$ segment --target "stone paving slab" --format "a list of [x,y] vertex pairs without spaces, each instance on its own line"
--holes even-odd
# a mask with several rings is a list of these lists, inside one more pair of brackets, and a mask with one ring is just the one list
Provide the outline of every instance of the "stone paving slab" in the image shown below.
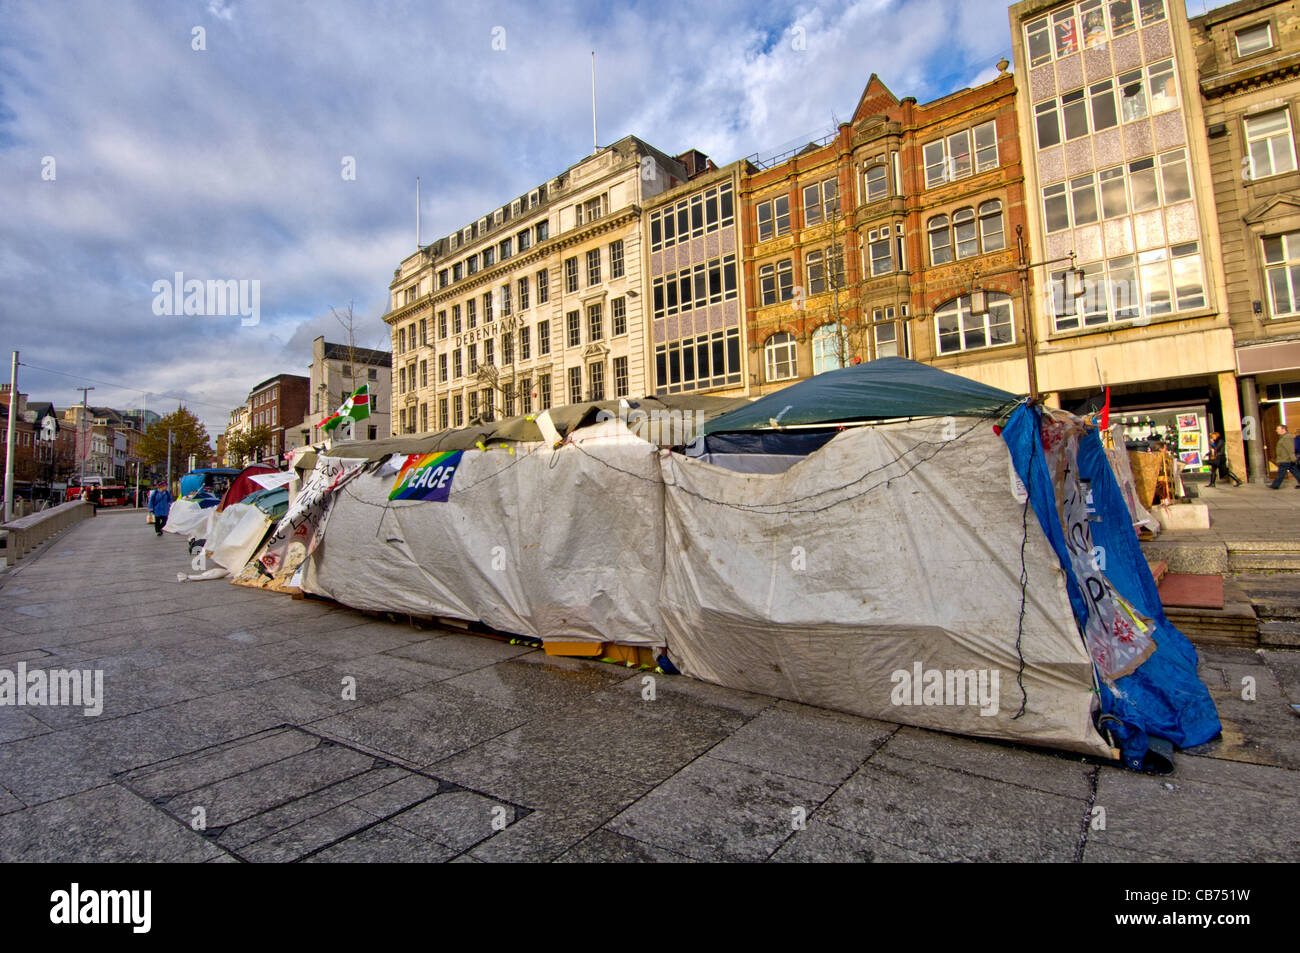
[[[176,583],[176,573],[190,569],[184,542],[123,519],[85,521],[0,579],[0,667],[94,668],[104,672],[105,712],[93,717],[71,708],[0,708],[0,860],[175,860],[199,862],[548,861],[578,862],[1036,860],[1102,862],[1300,859],[1292,815],[1300,793],[1294,701],[1300,701],[1300,652],[1203,649],[1202,672],[1224,717],[1225,737],[1177,757],[1175,775],[1158,779],[1072,755],[892,725],[687,679],[584,659],[553,658],[529,647],[212,581]],[[206,831],[192,829],[195,806],[206,810]],[[1255,699],[1241,698],[1242,679],[1254,679]]]

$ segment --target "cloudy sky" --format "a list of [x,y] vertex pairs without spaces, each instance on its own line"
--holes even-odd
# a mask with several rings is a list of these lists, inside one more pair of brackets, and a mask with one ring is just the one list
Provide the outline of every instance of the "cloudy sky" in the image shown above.
[[[721,163],[818,137],[850,114],[870,73],[877,72],[896,94],[926,101],[995,76],[994,63],[1011,52],[1005,3],[995,0],[868,0],[816,3],[727,0],[698,4],[592,2],[482,3],[204,0],[0,2],[0,354],[21,351],[20,391],[61,406],[80,400],[79,385],[92,384],[91,403],[170,412],[181,398],[216,434],[253,385],[279,372],[307,374],[312,338],[346,339],[330,308],[355,309],[358,345],[389,348],[382,316],[394,267],[415,248],[415,177],[422,177],[422,238],[427,243],[527,191],[591,152],[590,51],[597,51],[599,142],[635,134],[671,154],[697,147]],[[188,278],[260,281],[260,321],[249,327],[237,317],[154,315],[155,281]],[[355,159],[355,178],[344,178],[347,158]]]

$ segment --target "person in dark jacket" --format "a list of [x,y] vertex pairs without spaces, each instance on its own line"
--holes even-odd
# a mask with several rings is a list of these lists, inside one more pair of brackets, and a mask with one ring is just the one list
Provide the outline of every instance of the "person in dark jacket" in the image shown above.
[[172,501],[169,491],[164,484],[160,484],[150,495],[149,508],[154,517],[154,527],[156,535],[161,537],[169,512]]
[[1297,482],[1297,488],[1300,488],[1300,472],[1297,467],[1297,457],[1294,440],[1288,432],[1288,428],[1280,424],[1277,428],[1278,439],[1275,450],[1278,469],[1277,478],[1269,485],[1271,489],[1279,489],[1287,473],[1290,472]]
[[1227,480],[1231,480],[1234,486],[1242,486],[1242,481],[1230,470],[1226,457],[1226,442],[1223,436],[1218,432],[1212,432],[1210,436],[1209,453],[1210,477],[1209,486],[1216,487],[1216,478],[1221,477]]

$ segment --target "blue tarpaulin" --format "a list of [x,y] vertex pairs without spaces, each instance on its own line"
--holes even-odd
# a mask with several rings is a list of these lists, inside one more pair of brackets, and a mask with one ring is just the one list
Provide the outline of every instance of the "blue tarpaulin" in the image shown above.
[[[1165,617],[1155,583],[1132,526],[1129,512],[1096,431],[1090,430],[1079,439],[1077,458],[1080,479],[1090,481],[1098,521],[1091,524],[1093,544],[1105,554],[1104,572],[1114,589],[1140,612],[1154,621],[1156,651],[1133,672],[1110,683],[1099,679],[1103,727],[1109,728],[1129,767],[1142,768],[1152,738],[1163,738],[1182,748],[1203,744],[1219,734],[1222,728],[1210,694],[1197,673],[1197,650]],[[1037,520],[1051,543],[1066,577],[1070,603],[1082,633],[1088,609],[1071,565],[1057,506],[1056,493],[1044,454],[1041,437],[1041,410],[1025,403],[1013,413],[1003,433],[1019,477],[1027,487]]]

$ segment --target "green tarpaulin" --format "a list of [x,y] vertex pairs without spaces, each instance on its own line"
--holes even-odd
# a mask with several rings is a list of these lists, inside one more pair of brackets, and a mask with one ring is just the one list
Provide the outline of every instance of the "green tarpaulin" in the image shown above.
[[703,428],[705,434],[853,421],[944,416],[986,416],[1009,411],[1020,399],[1015,395],[918,362],[900,358],[884,358],[869,362],[819,374],[708,421]]

